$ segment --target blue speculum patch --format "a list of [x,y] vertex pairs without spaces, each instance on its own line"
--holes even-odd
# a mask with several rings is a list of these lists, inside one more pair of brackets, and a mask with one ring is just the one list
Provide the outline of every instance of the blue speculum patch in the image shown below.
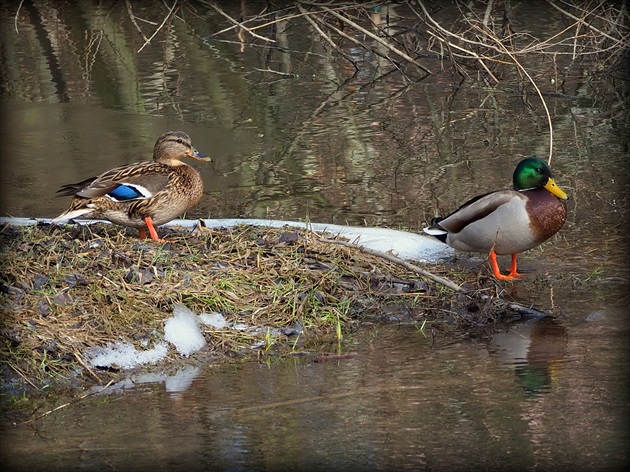
[[140,198],[145,196],[136,188],[131,186],[121,184],[111,191],[110,190],[109,195],[117,200],[121,201]]

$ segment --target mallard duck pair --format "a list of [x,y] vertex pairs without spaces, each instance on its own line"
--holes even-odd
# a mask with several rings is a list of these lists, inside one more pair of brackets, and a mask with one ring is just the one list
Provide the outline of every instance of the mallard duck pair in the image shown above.
[[[459,251],[488,253],[493,273],[498,280],[514,280],[523,274],[517,273],[517,255],[541,244],[560,230],[567,218],[567,194],[554,182],[549,166],[540,159],[531,157],[523,160],[517,165],[513,175],[513,189],[504,189],[477,196],[471,199],[445,218],[435,218],[429,227],[424,229],[426,233],[434,236]],[[509,255],[513,258],[508,275],[502,274],[497,263],[497,255]]]
[[154,146],[153,160],[124,165],[112,169],[100,175],[75,184],[64,185],[57,193],[61,196],[73,196],[69,208],[52,221],[58,223],[79,217],[108,220],[118,225],[138,228],[140,238],[147,238],[146,229],[153,240],[160,241],[155,227],[167,223],[184,213],[198,203],[203,194],[203,181],[198,171],[181,160],[188,157],[203,161],[211,161],[193,148],[189,135],[180,131],[171,131],[160,136]]

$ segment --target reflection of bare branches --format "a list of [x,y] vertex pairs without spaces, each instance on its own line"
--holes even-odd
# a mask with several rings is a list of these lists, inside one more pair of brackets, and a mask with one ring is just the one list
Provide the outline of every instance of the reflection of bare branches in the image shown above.
[[347,60],[354,65],[355,69],[358,69],[356,62],[339,47],[319,26],[315,21],[308,13],[303,6],[298,3],[297,6],[306,19],[312,26],[316,31],[329,45],[343,56]]
[[[540,90],[535,81],[528,72],[507,48],[503,44],[502,42],[488,33],[485,33],[504,49],[505,53],[512,59],[514,63],[523,73],[528,79],[538,94],[545,111],[549,128],[549,157],[548,162],[550,165],[553,152],[553,127],[550,113],[545,100]],[[480,29],[482,28],[478,27],[476,28]]]
[[[361,18],[369,18],[375,11],[377,18],[382,19],[380,2],[347,2],[343,3],[308,0],[297,0],[291,7],[276,11],[273,22],[268,20],[271,14],[267,9],[263,15],[238,22],[230,17],[233,27],[239,27],[254,37],[261,38],[252,31],[260,27],[254,23],[263,21],[266,26],[302,16],[325,43],[358,69],[360,65],[347,53],[343,45],[344,40],[386,59],[394,68],[402,73],[405,62],[416,66],[429,75],[429,70],[418,61],[422,50],[436,52],[442,60],[448,60],[463,75],[468,75],[467,69],[481,70],[480,78],[499,85],[503,73],[515,70],[526,83],[531,84],[543,104],[549,128],[550,160],[553,152],[553,133],[551,116],[538,82],[547,72],[547,68],[531,67],[531,54],[542,54],[553,71],[553,80],[558,80],[558,57],[569,56],[571,60],[584,59],[591,70],[603,70],[603,66],[612,66],[625,55],[630,47],[630,29],[628,25],[628,12],[623,8],[617,9],[607,3],[601,2],[585,6],[566,0],[548,0],[549,4],[572,21],[558,32],[550,31],[547,38],[540,40],[526,32],[515,32],[510,17],[513,12],[508,4],[491,0],[476,11],[474,3],[457,0],[454,4],[459,12],[450,26],[431,12],[425,2],[398,2],[398,7],[404,7],[411,15],[395,16],[394,23],[402,26],[384,28],[379,24],[369,23],[371,30],[361,24]],[[417,21],[412,27],[408,25],[415,17]],[[213,35],[216,40],[220,32]]]
[[[504,11],[504,21],[507,25],[508,36],[501,37],[490,24],[489,18],[493,2],[489,2],[482,21],[469,12],[461,15],[465,29],[456,31],[451,31],[432,18],[422,2],[418,2],[423,14],[416,14],[427,21],[429,35],[452,50],[458,51],[451,56],[466,59],[472,59],[488,73],[496,83],[500,82],[491,71],[489,65],[513,65],[526,77],[537,93],[545,110],[549,129],[549,161],[553,152],[553,131],[550,113],[542,93],[533,76],[533,71],[528,71],[518,58],[535,53],[550,54],[556,70],[555,55],[570,54],[573,60],[581,56],[595,56],[605,62],[612,62],[609,52],[611,48],[621,56],[627,52],[630,45],[627,22],[627,13],[620,10],[614,15],[610,12],[614,9],[606,9],[606,17],[596,14],[602,3],[590,10],[579,9],[581,17],[574,15],[561,8],[551,0],[549,4],[576,22],[542,42],[527,35],[512,33],[509,21],[509,11]],[[519,49],[515,46],[518,39],[528,38],[530,43]],[[593,18],[597,18],[602,26],[598,28],[593,25]],[[585,34],[580,31],[584,25],[590,34]],[[606,40],[612,41],[611,45],[605,45]],[[608,32],[603,31],[604,26]]]
[[[482,21],[476,18],[474,12],[462,10],[462,27],[458,30],[449,30],[432,18],[422,2],[419,3],[423,14],[416,13],[420,19],[427,19],[429,28],[428,33],[440,41],[448,41],[451,46],[459,45],[455,48],[464,53],[463,58],[477,58],[481,56],[488,60],[500,63],[506,63],[503,57],[506,53],[504,43],[509,40],[511,47],[510,53],[514,57],[535,53],[562,55],[569,55],[573,57],[597,55],[603,61],[611,61],[610,50],[614,49],[623,54],[630,46],[630,31],[627,24],[629,14],[621,9],[615,13],[613,8],[605,9],[606,17],[596,13],[603,5],[598,5],[591,10],[581,9],[577,6],[572,6],[580,11],[580,16],[575,15],[559,7],[555,2],[549,1],[549,4],[576,22],[541,42],[525,33],[502,35],[489,26],[486,15]],[[527,45],[518,49],[513,45],[520,39],[530,40]],[[504,21],[509,28],[509,11],[504,11]],[[591,33],[581,33],[580,29],[585,26]],[[599,28],[592,24],[596,20],[602,24]],[[605,40],[612,41],[610,45],[603,44]]]
[[[366,43],[345,32],[339,28],[327,22],[320,18],[314,17],[321,23],[325,25],[334,32],[341,37],[347,39],[353,43],[360,47],[366,47]],[[385,54],[377,49],[369,49],[376,55],[388,60],[396,69],[400,70],[398,64]],[[356,63],[352,61],[352,62],[358,70]],[[340,47],[336,45],[336,49],[340,49]]]
[[151,41],[171,18],[173,15],[178,4],[178,0],[176,0],[173,4],[168,13],[162,22],[150,37],[146,39],[144,43],[137,52],[141,52]]
[[239,22],[230,16],[226,13],[214,2],[201,2],[211,7],[220,14],[229,20],[233,25],[238,26],[239,29],[245,31],[255,38],[260,39],[264,41],[273,43],[275,40],[262,36],[257,34],[252,30],[243,25],[243,23]]
[[418,67],[428,74],[430,74],[430,71],[424,67],[404,52],[388,43],[378,36],[346,17],[327,7],[322,7],[323,11],[329,13],[334,16],[342,22],[350,26],[359,32],[375,41],[389,50],[395,53],[404,59]]
[[[370,45],[372,41],[382,48],[428,73],[428,69],[417,60],[422,50],[433,52],[450,61],[460,72],[471,66],[479,66],[496,85],[500,80],[495,69],[506,66],[520,70],[513,58],[535,53],[548,55],[553,58],[565,55],[571,56],[572,60],[592,57],[604,64],[611,65],[622,58],[630,47],[630,32],[628,12],[624,7],[617,9],[606,1],[584,6],[579,3],[566,0],[548,0],[548,4],[573,21],[570,25],[542,41],[525,32],[514,32],[510,21],[511,10],[508,3],[488,1],[478,13],[474,3],[457,0],[454,4],[459,11],[458,18],[447,28],[443,19],[435,19],[425,2],[396,2],[395,8],[405,8],[412,17],[394,15],[393,24],[402,24],[397,33],[389,33],[389,9],[387,16],[388,28],[370,22],[373,31],[363,26],[357,18],[369,18],[372,14],[381,19],[380,8],[390,8],[381,2],[367,2],[351,1],[342,3],[307,0],[298,0],[288,7],[273,11],[266,9],[264,13],[239,21],[229,16],[213,2],[198,0],[210,6],[228,19],[233,25],[211,35],[215,40],[224,32],[237,28],[254,38],[269,42],[273,41],[254,32],[260,28],[303,17],[308,21],[323,41],[349,61],[354,63],[341,46],[339,38],[348,40],[385,58],[397,69],[402,65]],[[415,16],[418,22],[414,25],[407,24]],[[331,18],[339,25],[334,25]]]
[[[96,30],[91,33],[90,37],[87,42],[86,47],[84,68],[87,79],[91,73],[92,69],[97,57],[104,34],[102,30]],[[94,52],[91,51],[94,46]]]

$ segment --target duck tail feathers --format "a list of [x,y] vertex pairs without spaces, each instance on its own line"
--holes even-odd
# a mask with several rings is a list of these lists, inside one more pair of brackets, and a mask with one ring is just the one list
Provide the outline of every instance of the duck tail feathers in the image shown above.
[[448,234],[449,233],[438,224],[444,218],[433,218],[430,223],[428,227],[423,228],[424,233],[432,236],[443,242],[445,242]]
[[51,223],[56,224],[60,224],[72,219],[85,215],[92,212],[93,208],[83,208],[69,211],[63,213],[57,217],[51,220]]
[[89,186],[97,177],[92,177],[77,183],[63,185],[56,193],[57,197],[69,196],[73,196],[83,189]]

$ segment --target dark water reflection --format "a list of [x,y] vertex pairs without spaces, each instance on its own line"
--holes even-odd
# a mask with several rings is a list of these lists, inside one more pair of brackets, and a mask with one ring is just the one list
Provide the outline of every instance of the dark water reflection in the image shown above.
[[[574,72],[558,58],[568,71],[562,91],[548,81],[541,82],[554,123],[554,170],[558,183],[570,194],[569,220],[553,241],[520,257],[522,269],[532,272],[525,280],[506,286],[504,296],[555,314],[555,322],[508,326],[493,339],[437,347],[412,328],[380,327],[358,333],[344,349],[362,354],[356,359],[319,363],[293,359],[235,366],[200,368],[188,389],[145,383],[119,397],[86,399],[36,422],[36,428],[3,426],[2,462],[17,469],[190,469],[348,469],[554,469],[578,464],[580,469],[599,470],[627,463],[628,426],[627,319],[628,132],[624,101],[628,89]],[[170,128],[188,131],[198,149],[216,159],[212,165],[197,165],[205,181],[205,198],[187,217],[247,217],[409,228],[417,232],[435,212],[446,213],[472,195],[509,184],[514,165],[525,155],[547,156],[549,143],[543,109],[534,96],[523,97],[515,87],[482,88],[430,57],[422,62],[437,73],[423,80],[408,70],[405,79],[377,56],[349,46],[347,51],[361,67],[358,73],[297,27],[278,35],[285,50],[244,45],[213,40],[209,36],[226,25],[206,7],[174,24],[139,53],[144,41],[130,23],[123,1],[105,12],[100,4],[77,2],[76,9],[40,2],[24,4],[15,32],[15,7],[2,5],[2,172],[0,176],[3,215],[54,217],[66,208],[67,200],[51,198],[60,185],[80,180],[122,163],[148,158],[156,137]],[[516,25],[540,36],[563,21],[543,2],[515,17]],[[138,16],[160,22],[165,12],[132,3]],[[225,9],[238,18],[241,7],[254,11],[262,4],[226,2]],[[456,264],[477,266],[483,261],[462,256]]]
[[[11,442],[4,444],[5,465],[15,465],[15,470],[112,468],[184,470],[288,470],[374,470],[425,469],[440,470],[517,469],[553,470],[578,463],[581,470],[613,469],[626,462],[627,425],[617,414],[627,401],[626,378],[620,375],[618,363],[629,339],[612,328],[617,321],[609,318],[573,327],[569,338],[563,326],[550,322],[518,332],[530,349],[516,353],[508,348],[505,339],[484,343],[475,342],[436,346],[416,328],[384,326],[361,330],[346,347],[358,357],[322,363],[300,358],[191,370],[191,385],[180,392],[176,384],[142,383],[122,396],[89,398],[36,422],[38,432],[22,426],[10,432]],[[594,354],[584,353],[594,345],[593,334],[598,331],[607,337],[607,350]],[[585,368],[585,362],[597,363],[596,369]]]

